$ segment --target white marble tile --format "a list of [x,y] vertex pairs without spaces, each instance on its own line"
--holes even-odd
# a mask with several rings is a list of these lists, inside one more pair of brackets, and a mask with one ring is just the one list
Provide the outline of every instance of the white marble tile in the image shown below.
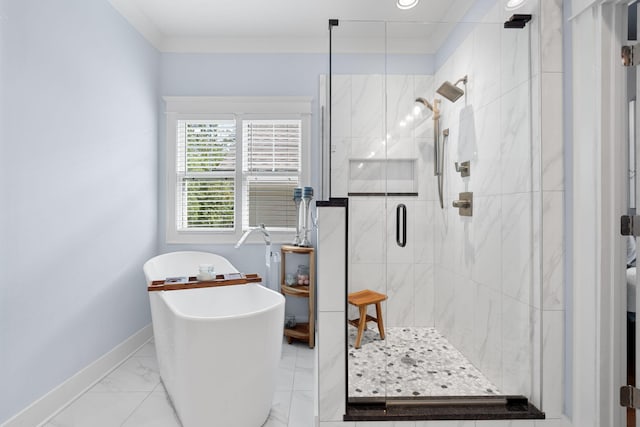
[[468,105],[461,109],[459,115],[457,122],[458,126],[457,135],[457,149],[455,154],[455,158],[451,159],[447,166],[453,164],[452,173],[454,179],[459,180],[466,183],[470,181],[470,177],[463,178],[458,172],[455,172],[455,162],[473,161],[477,158],[478,146],[477,127],[475,115],[476,108],[472,105]]
[[389,326],[414,326],[414,312],[413,308],[414,302],[414,265],[411,263],[389,263],[387,266],[387,293],[388,298],[385,303],[382,303],[383,312],[386,312],[385,324]]
[[275,391],[272,406],[268,418],[262,427],[288,427],[289,415],[291,406],[292,392],[290,391]]
[[354,422],[331,421],[326,422],[320,421],[319,423],[319,427],[356,427],[356,423]]
[[573,425],[568,419],[564,418],[556,418],[552,419],[548,418],[543,420],[535,420],[535,427],[572,427]]
[[97,427],[110,427],[122,425],[125,421],[150,393],[146,392],[87,392],[81,396],[68,407],[58,414],[46,424],[49,427],[84,427],[88,426]]
[[313,414],[313,396],[311,391],[294,391],[292,395],[291,405],[288,424],[288,427],[313,427],[314,423]]
[[434,206],[433,202],[423,201],[415,201],[414,206],[415,211],[414,220],[415,225],[408,234],[414,243],[414,251],[413,258],[415,263],[423,263],[430,264],[434,262]]
[[[379,292],[386,292],[386,267],[384,263],[352,263],[350,267],[350,280],[348,286],[348,292],[350,293],[365,289],[370,289]],[[344,297],[344,292],[341,296]]]
[[181,424],[164,390],[152,392],[133,413],[121,427],[181,427]]
[[331,197],[347,197],[348,193],[349,175],[349,155],[351,148],[351,140],[348,138],[334,138],[332,141],[330,153],[331,157]]
[[541,66],[542,72],[562,72],[563,56],[563,43],[562,39],[563,21],[563,4],[562,0],[546,0],[540,2],[540,27],[541,31],[540,38]]
[[476,427],[535,427],[535,420],[488,420],[486,421],[476,421]]
[[385,77],[386,97],[386,120],[387,134],[392,136],[395,139],[409,138],[411,140],[413,137],[414,118],[413,111],[415,97],[414,96],[414,78],[410,75],[388,75]]
[[525,4],[525,9],[530,9],[530,10],[522,13],[530,13],[533,17],[531,21],[527,24],[527,28],[530,33],[530,55],[531,71],[532,77],[540,74],[541,55],[540,42],[541,22],[540,4],[542,0],[535,0],[537,1],[527,2],[530,4]]
[[436,265],[435,270],[435,326],[445,337],[449,337],[453,331],[456,319],[455,314],[455,307],[454,276],[451,272]]
[[[446,80],[453,84],[459,79],[466,75],[470,77],[472,75],[474,64],[476,59],[473,54],[474,50],[474,36],[472,31],[472,35],[466,38],[457,48],[452,57],[453,61],[451,74],[443,74],[441,80],[436,79],[434,87],[437,90]],[[460,82],[459,86],[466,92],[457,101],[453,103],[448,100],[443,98],[443,103],[442,103],[444,114],[451,117],[458,117],[461,110],[472,102],[472,98],[466,89],[464,84]]]
[[302,368],[313,369],[315,361],[315,353],[314,349],[311,349],[306,346],[299,346],[298,349],[297,356],[295,364],[296,368]]
[[[433,117],[430,111],[428,112],[423,112],[413,123],[413,129],[415,139],[428,138],[434,138],[434,122]],[[425,98],[424,94],[421,97]],[[428,98],[429,102],[432,101]]]
[[388,159],[411,159],[416,158],[416,145],[414,137],[412,135],[406,136],[405,135],[399,136],[392,132],[390,132],[386,140],[385,149],[384,153]]
[[527,396],[530,403],[534,405],[537,409],[542,409],[542,367],[542,329],[542,311],[538,308],[533,307],[531,311],[532,345],[531,353],[532,357],[532,382],[531,393]]
[[450,340],[462,354],[469,358],[472,356],[474,344],[474,315],[476,308],[476,303],[477,285],[468,277],[455,275],[455,280],[452,284],[454,287],[454,302],[455,321],[451,336],[448,337]]
[[333,140],[347,138],[351,138],[351,75],[333,75],[332,80],[332,104],[331,131]]
[[155,343],[151,341],[149,341],[146,343],[137,350],[132,356],[133,357],[151,357],[155,358],[156,356],[156,352]]
[[502,178],[502,193],[526,192],[531,191],[531,144],[530,121],[530,90],[529,83],[525,82],[503,96],[501,104],[501,158],[500,171]]
[[[354,159],[386,159],[387,142],[387,138],[380,136],[376,136],[374,137],[356,137],[351,139],[351,150],[350,157]],[[351,172],[350,176],[352,176],[354,171]]]
[[[434,98],[434,76],[428,75],[414,75],[414,89],[413,98],[415,99],[421,97],[426,99],[430,102],[432,102]],[[413,131],[416,139],[425,138],[430,138],[432,141],[433,135],[433,121],[432,117],[420,116],[413,124]],[[421,154],[415,153],[419,156]]]
[[501,197],[497,196],[487,196],[489,197],[477,196],[474,192],[474,219],[473,224],[474,230],[472,276],[474,281],[497,291],[501,289],[502,255],[502,240],[501,236],[502,226],[502,214]]
[[501,316],[502,312],[501,301],[501,296],[499,292],[484,286],[478,286],[475,298],[474,323],[473,343],[474,347],[473,352],[476,365],[484,375],[500,389],[502,389],[502,329]]
[[295,366],[285,365],[280,364],[278,368],[276,380],[276,391],[289,391],[293,390],[294,379],[295,375]]
[[469,81],[467,85],[467,89],[471,100],[470,104],[477,109],[482,107],[496,100],[500,95],[500,89],[501,77],[498,66],[501,60],[501,55],[500,51],[501,41],[502,25],[494,23],[486,23],[477,25],[472,34],[473,42],[473,62],[472,69],[469,73]]
[[434,75],[413,75],[414,83],[414,90],[413,97],[414,99],[420,97],[426,98],[432,96],[434,92]]
[[158,385],[160,378],[157,362],[155,357],[133,357],[128,359],[117,368],[95,385],[92,389],[93,392],[106,392],[137,391],[150,392]]
[[501,164],[501,136],[500,131],[501,127],[500,106],[500,101],[496,101],[476,110],[474,116],[477,145],[476,155],[471,160],[471,173],[470,182],[473,183],[474,191],[485,195],[493,195],[500,194],[501,190],[501,174],[496,172]]
[[543,223],[542,248],[542,262],[544,267],[543,274],[542,301],[544,310],[559,310],[564,308],[564,269],[563,265],[564,255],[564,230],[563,226],[564,196],[564,192],[543,192],[543,211],[544,219]]
[[[436,245],[435,262],[448,269],[457,271],[459,275],[468,273],[468,267],[464,262],[467,251],[467,246],[470,241],[465,235],[464,231],[464,226],[461,222],[458,215],[458,210],[451,207],[446,203],[443,211],[441,211],[442,215],[443,223],[436,225]],[[438,217],[436,212],[436,218]]]
[[345,368],[345,353],[344,347],[345,339],[344,314],[340,312],[319,312],[318,317],[318,324],[319,338],[318,342],[319,368],[319,411],[320,421],[340,421],[345,412],[345,391],[346,387]]
[[523,194],[502,195],[502,237],[502,292],[507,295],[526,304],[530,303],[531,288],[532,230],[531,205],[531,194]]
[[546,413],[550,418],[560,417],[563,413],[564,383],[563,369],[564,363],[564,311],[543,311],[543,338],[542,343],[543,365],[544,369],[542,382],[543,386],[542,394],[543,398],[543,407],[539,408]]
[[293,391],[309,391],[313,390],[313,367],[306,367],[296,366],[295,371],[293,386]]
[[[531,87],[536,89],[531,92],[531,141],[532,163],[532,191],[540,191],[543,186],[542,182],[543,178],[542,150],[542,111],[540,90],[536,90],[540,87],[540,83],[541,75],[533,75],[531,82]],[[546,108],[548,102],[545,98],[544,103]],[[561,141],[559,146],[564,146]],[[556,172],[554,167],[553,171]]]
[[297,361],[296,347],[287,343],[285,339],[282,345],[283,351],[281,352],[281,356],[279,364],[279,367],[284,369],[291,370],[295,369]]
[[541,139],[542,143],[542,188],[546,191],[561,191],[564,187],[564,167],[563,163],[564,157],[563,130],[563,90],[562,73],[543,73],[541,76],[541,99],[543,100],[542,117]]
[[530,304],[537,308],[542,307],[542,281],[543,267],[541,263],[542,251],[542,226],[543,222],[542,205],[542,193],[539,191],[532,192],[532,257],[531,261],[532,267],[532,275],[531,298]]
[[500,63],[501,89],[502,94],[506,94],[530,78],[530,49],[529,42],[530,38],[528,29],[524,31],[514,30],[501,30],[501,59]]
[[365,199],[361,198],[356,199],[352,198],[350,201],[349,214],[349,236],[350,258],[351,262],[357,262],[380,263],[385,261],[385,245],[380,243],[385,241],[386,230],[385,223],[385,210],[383,198],[369,198]]
[[436,187],[436,178],[434,175],[434,168],[433,164],[434,154],[434,148],[433,137],[427,138],[417,138],[416,141],[418,161],[418,200],[430,201],[435,200],[437,192]]
[[357,422],[355,427],[415,427],[417,422],[413,421],[377,421],[379,422],[373,421],[375,422]]
[[459,420],[452,421],[416,421],[416,427],[475,427],[477,421]]
[[341,208],[321,207],[317,209],[318,214],[317,245],[318,249],[317,256],[317,272],[318,282],[317,286],[318,310],[330,311],[344,308],[344,302],[346,249],[345,245],[346,237],[346,220],[345,209]]
[[384,79],[382,75],[371,75],[352,75],[351,80],[352,95],[351,116],[351,133],[352,137],[375,137],[380,138],[384,137]]
[[502,297],[502,332],[503,386],[502,393],[527,396],[531,394],[531,371],[532,359],[531,329],[530,313],[531,307],[507,296]]
[[414,264],[414,300],[413,305],[415,325],[425,327],[435,327],[435,298],[434,275],[434,269],[433,264]]

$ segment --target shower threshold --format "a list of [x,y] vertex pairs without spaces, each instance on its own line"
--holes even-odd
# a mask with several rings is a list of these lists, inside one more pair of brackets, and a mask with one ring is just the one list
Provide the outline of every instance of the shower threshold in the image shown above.
[[529,403],[526,397],[520,396],[434,396],[430,397],[417,397],[413,398],[401,397],[373,398],[350,398],[347,404],[347,410],[343,421],[404,421],[427,420],[486,420],[509,419],[545,419],[545,414]]

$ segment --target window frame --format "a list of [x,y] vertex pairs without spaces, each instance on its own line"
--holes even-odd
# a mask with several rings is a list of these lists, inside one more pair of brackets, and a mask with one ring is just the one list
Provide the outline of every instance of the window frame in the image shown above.
[[[243,120],[252,119],[290,119],[301,120],[301,163],[300,186],[310,186],[310,173],[311,97],[212,97],[208,96],[186,97],[165,96],[166,130],[166,146],[165,177],[166,185],[165,220],[166,243],[213,244],[235,244],[243,234],[243,172],[242,167],[244,142],[242,131]],[[236,149],[234,230],[178,230],[176,218],[177,183],[176,162],[177,123],[181,120],[227,120],[236,119]],[[293,238],[295,233],[288,231],[270,230],[273,243],[289,243]],[[248,239],[247,243],[263,243],[263,238],[256,233]]]

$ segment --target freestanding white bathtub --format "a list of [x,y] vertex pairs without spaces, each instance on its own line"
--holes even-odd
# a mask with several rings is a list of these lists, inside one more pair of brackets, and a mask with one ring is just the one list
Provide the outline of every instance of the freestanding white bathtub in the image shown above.
[[[284,312],[284,296],[257,284],[250,284],[183,290],[149,292],[155,343],[161,377],[178,415],[184,427],[234,426],[243,427],[260,427],[269,415],[276,384],[276,375],[281,353]],[[143,267],[147,282],[178,276],[196,276],[199,264],[213,264],[217,274],[238,272],[226,259],[218,255],[202,252],[174,252],[155,257],[146,262]]]

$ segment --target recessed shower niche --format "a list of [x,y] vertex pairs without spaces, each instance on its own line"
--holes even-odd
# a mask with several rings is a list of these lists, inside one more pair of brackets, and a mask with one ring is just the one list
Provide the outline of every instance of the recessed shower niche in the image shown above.
[[[536,325],[541,320],[533,299],[540,285],[535,228],[540,217],[534,170],[536,159],[533,141],[529,26],[521,30],[505,30],[495,12],[472,23],[413,23],[340,21],[331,26],[331,70],[329,79],[325,79],[322,106],[328,113],[325,144],[326,173],[332,199],[345,198],[348,204],[345,302],[349,294],[368,289],[388,297],[382,304],[385,338],[378,333],[375,322],[368,323],[359,348],[354,348],[358,329],[348,322],[361,316],[355,306],[345,308],[346,420],[368,420],[407,419],[543,418],[531,403],[542,401],[539,388],[540,358]],[[473,217],[460,216],[452,203],[464,192],[473,192]],[[469,160],[474,174],[462,177],[454,165]],[[435,410],[453,406],[473,409],[455,411],[455,417]],[[449,98],[439,89],[448,82],[454,93]],[[424,108],[415,108],[419,98]]]

